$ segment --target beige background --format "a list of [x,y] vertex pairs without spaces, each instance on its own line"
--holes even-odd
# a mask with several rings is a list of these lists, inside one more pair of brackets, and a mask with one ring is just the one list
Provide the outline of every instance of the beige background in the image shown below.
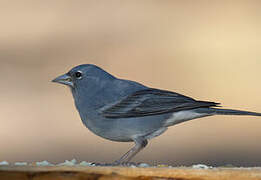
[[[261,1],[152,1],[122,1],[118,0],[82,1],[2,1],[0,6],[0,73],[1,77],[0,126],[0,160],[17,161],[36,161],[47,160],[53,162],[60,162],[66,159],[73,159],[100,162],[111,162],[123,154],[133,144],[112,142],[97,137],[83,126],[74,105],[69,89],[50,82],[54,77],[67,71],[73,66],[84,63],[95,63],[118,77],[135,80],[152,87],[171,90],[199,99],[220,102],[227,108],[236,108],[261,112],[261,70]],[[261,165],[261,117],[216,116],[204,118],[178,125],[169,129],[166,133],[152,140],[146,149],[136,157],[134,161],[152,163],[167,163],[173,165],[187,165],[202,163],[215,166],[229,164],[248,166]]]

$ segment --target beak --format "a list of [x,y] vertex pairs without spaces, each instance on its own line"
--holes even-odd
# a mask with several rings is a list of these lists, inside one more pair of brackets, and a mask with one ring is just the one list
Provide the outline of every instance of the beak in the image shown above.
[[73,84],[71,76],[70,76],[66,74],[59,76],[51,81],[57,83],[58,83],[70,86],[70,87],[74,87],[74,84]]

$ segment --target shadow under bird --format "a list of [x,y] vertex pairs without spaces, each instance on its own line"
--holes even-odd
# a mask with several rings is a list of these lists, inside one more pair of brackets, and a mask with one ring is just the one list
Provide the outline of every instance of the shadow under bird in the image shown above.
[[237,110],[219,108],[219,103],[204,101],[200,101],[174,92],[152,88],[133,81],[120,79],[110,74],[99,67],[91,64],[84,64],[72,68],[69,72],[54,79],[53,82],[64,84],[70,87],[75,103],[75,105],[80,115],[82,121],[87,128],[94,133],[99,136],[109,140],[121,142],[134,142],[135,146],[126,153],[118,160],[112,163],[116,165],[127,163],[141,150],[146,146],[149,140],[164,133],[170,126],[190,120],[203,117],[215,115],[240,115],[261,116],[261,113]]

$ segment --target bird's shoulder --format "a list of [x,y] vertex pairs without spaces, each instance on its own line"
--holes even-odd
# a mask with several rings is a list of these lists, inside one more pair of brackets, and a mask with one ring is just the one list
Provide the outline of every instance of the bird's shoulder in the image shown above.
[[116,78],[118,79],[115,79],[111,85],[110,85],[112,89],[118,93],[119,93],[118,96],[120,99],[123,98],[124,98],[132,94],[141,90],[149,89],[148,88],[148,87],[138,82],[132,81],[130,80],[120,79]]

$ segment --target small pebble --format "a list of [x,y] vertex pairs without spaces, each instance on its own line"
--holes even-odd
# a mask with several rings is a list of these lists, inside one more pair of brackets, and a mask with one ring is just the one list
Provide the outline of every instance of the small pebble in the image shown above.
[[95,166],[95,164],[89,162],[83,161],[78,164],[81,166]]
[[0,165],[8,165],[10,164],[6,161],[2,161],[1,163],[0,161]]
[[148,167],[149,167],[149,165],[145,163],[142,163],[137,166],[139,167],[143,167],[141,168]]
[[27,162],[15,162],[14,165],[17,166],[24,166],[28,165]]
[[208,166],[203,164],[196,164],[198,165],[193,165],[192,168],[199,169],[207,169],[214,168],[212,166]]
[[52,164],[47,161],[42,161],[40,162],[36,162],[36,166],[53,166],[53,164]]
[[65,162],[58,164],[56,165],[61,166],[72,166],[76,165],[76,161],[77,163],[76,159],[72,159],[71,161],[67,160],[65,160]]

